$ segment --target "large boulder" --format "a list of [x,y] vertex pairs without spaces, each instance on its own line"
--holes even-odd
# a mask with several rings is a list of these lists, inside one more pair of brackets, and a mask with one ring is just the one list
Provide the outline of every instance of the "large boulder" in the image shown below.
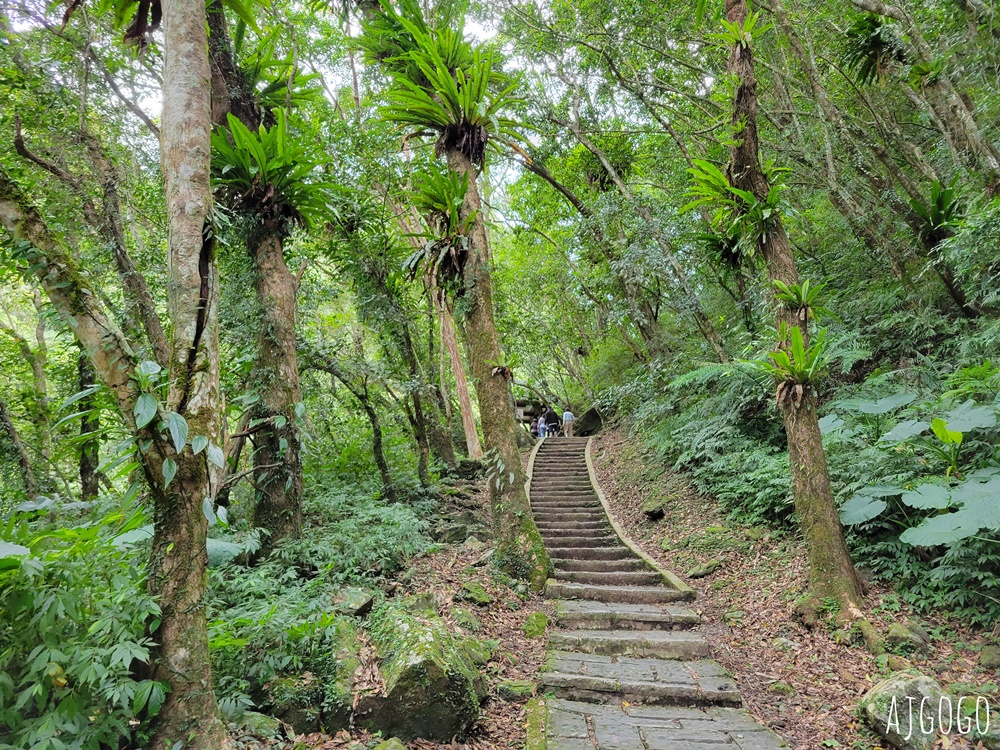
[[574,435],[584,437],[593,435],[600,431],[603,426],[603,417],[597,407],[592,407],[579,416],[574,423]]
[[369,634],[378,654],[380,671],[385,685],[384,694],[370,693],[360,696],[356,709],[356,722],[371,732],[381,731],[384,736],[395,736],[405,740],[421,738],[445,742],[465,734],[478,717],[481,702],[487,695],[486,682],[474,663],[476,659],[469,647],[472,640],[453,635],[441,618],[427,610],[417,611],[387,603],[371,614]]
[[326,625],[325,630],[329,645],[327,653],[313,666],[313,670],[294,675],[276,677],[268,683],[266,702],[271,706],[270,713],[293,728],[297,734],[308,734],[324,727],[330,732],[350,727],[351,721],[355,674],[360,664],[361,644],[351,618],[334,616]]
[[914,669],[894,673],[871,688],[862,699],[859,709],[862,719],[878,735],[900,750],[930,750],[936,742],[939,706],[945,691],[936,681]]

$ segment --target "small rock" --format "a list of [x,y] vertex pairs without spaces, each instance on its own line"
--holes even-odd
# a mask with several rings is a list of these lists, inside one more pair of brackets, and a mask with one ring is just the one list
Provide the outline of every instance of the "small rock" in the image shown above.
[[374,601],[372,593],[364,589],[353,587],[346,587],[339,590],[333,597],[333,610],[337,614],[360,617],[366,615],[372,608]]
[[483,550],[487,547],[487,544],[481,541],[475,536],[470,536],[465,541],[464,546],[469,550],[477,552]]
[[435,527],[432,533],[433,538],[439,542],[447,544],[459,543],[464,541],[468,536],[468,525],[459,523],[445,524]]
[[481,628],[481,622],[470,612],[462,608],[454,608],[453,615],[457,624],[463,629],[472,632],[478,632]]
[[781,680],[771,682],[768,686],[768,690],[769,692],[781,695],[790,696],[794,695],[795,691],[793,687],[788,683]]
[[894,671],[902,671],[913,668],[913,664],[908,660],[898,655],[891,654],[887,655],[886,664],[889,670]]
[[746,613],[741,610],[733,610],[723,614],[722,619],[725,623],[732,625],[733,624],[741,624]]
[[716,559],[690,569],[686,574],[686,577],[690,579],[697,579],[706,577],[712,574],[722,566],[722,560]]
[[727,531],[726,527],[722,526],[710,526],[705,528],[705,533],[709,534],[716,533],[723,533]]
[[643,504],[642,509],[643,513],[651,520],[659,520],[663,518],[665,514],[665,507],[670,501],[670,497],[666,495],[661,495],[648,498]]
[[481,583],[474,581],[470,581],[463,584],[461,589],[456,595],[457,599],[470,602],[479,606],[485,606],[492,603],[493,599]]
[[414,613],[426,612],[436,614],[443,603],[439,596],[432,592],[427,591],[411,595],[406,597],[401,601],[401,605],[408,611]]
[[393,737],[376,745],[373,750],[406,750],[405,744],[397,738]]
[[762,527],[752,527],[745,529],[744,533],[747,538],[752,541],[761,541],[766,535],[766,530]]
[[786,651],[796,650],[800,648],[800,644],[794,640],[782,637],[777,637],[772,641],[772,645],[779,650]]
[[537,689],[536,683],[529,680],[507,680],[500,683],[497,688],[498,695],[505,700],[513,702],[521,702],[535,696]]
[[497,640],[483,640],[471,637],[465,639],[462,643],[463,648],[476,667],[483,666],[491,660],[499,644]]
[[522,629],[526,637],[533,638],[540,636],[544,634],[549,623],[549,618],[544,612],[534,612],[525,619]]
[[890,647],[925,653],[929,652],[931,640],[929,635],[923,629],[918,626],[893,623],[890,627],[886,637],[886,642]]
[[250,711],[246,711],[243,716],[240,723],[241,731],[261,739],[272,739],[280,735],[281,729],[281,722],[275,718],[261,713]]
[[900,750],[930,750],[938,737],[936,732],[922,733],[921,728],[921,705],[923,701],[924,723],[927,727],[936,726],[936,713],[944,692],[936,681],[914,669],[894,673],[871,688],[862,699],[860,705],[861,717],[874,732]]
[[993,645],[983,646],[979,656],[979,665],[984,668],[989,669],[1000,669],[1000,646]]

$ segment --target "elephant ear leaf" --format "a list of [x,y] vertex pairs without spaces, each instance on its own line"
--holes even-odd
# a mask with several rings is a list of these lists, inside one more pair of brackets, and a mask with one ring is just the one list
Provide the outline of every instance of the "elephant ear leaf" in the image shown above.
[[977,533],[980,527],[978,522],[971,519],[967,513],[959,512],[935,516],[927,519],[919,525],[908,529],[900,535],[900,540],[913,546],[929,547],[952,543],[964,539]]
[[843,504],[840,510],[840,517],[843,524],[849,526],[866,522],[880,515],[887,507],[886,501],[882,499],[863,494],[857,494]]
[[949,507],[952,501],[951,494],[946,487],[934,484],[924,484],[902,494],[901,500],[908,506],[920,509],[943,509]]

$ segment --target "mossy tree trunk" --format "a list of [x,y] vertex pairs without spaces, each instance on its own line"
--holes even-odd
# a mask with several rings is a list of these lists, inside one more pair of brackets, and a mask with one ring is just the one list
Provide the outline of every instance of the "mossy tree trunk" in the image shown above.
[[282,229],[274,222],[266,222],[249,238],[248,247],[254,268],[254,283],[259,313],[258,347],[254,373],[260,400],[254,407],[253,417],[262,421],[258,429],[252,430],[255,498],[254,525],[270,532],[261,546],[264,554],[280,539],[299,536],[302,521],[301,504],[303,481],[296,409],[302,401],[296,347],[295,324],[297,282],[285,264],[283,254]]
[[490,265],[486,227],[478,190],[476,170],[467,155],[458,149],[447,150],[448,168],[455,172],[467,175],[468,187],[462,209],[463,220],[474,216],[469,233],[469,253],[464,268],[465,336],[470,348],[472,373],[478,399],[485,449],[495,452],[503,466],[496,477],[500,482],[500,488],[491,480],[491,504],[493,529],[497,545],[496,561],[510,574],[528,579],[535,588],[542,587],[552,567],[532,516],[525,489],[526,479],[517,442],[516,425],[512,409],[511,372],[500,365],[501,355],[494,318]]
[[[853,613],[859,614],[863,605],[862,586],[851,560],[835,505],[813,397],[806,385],[804,397],[798,404],[792,399],[783,400],[781,407],[788,443],[796,511],[806,543],[810,569],[810,592],[815,597],[833,597]],[[732,46],[728,69],[736,83],[732,120],[735,143],[730,149],[729,178],[734,186],[752,193],[760,199],[767,197],[770,187],[760,164],[757,128],[758,99],[752,48],[738,43]],[[790,286],[799,282],[794,256],[780,218],[776,217],[759,243],[770,281],[781,281]],[[776,321],[779,327],[799,327],[806,342],[808,321],[801,319],[795,311],[777,301]],[[725,0],[725,15],[731,23],[741,26],[749,14],[746,0]]]
[[[81,500],[85,502],[95,500],[99,493],[98,475],[100,440],[91,436],[100,429],[100,421],[97,414],[93,412],[96,405],[92,394],[80,400],[79,409],[84,413],[81,419],[78,467]],[[94,384],[95,376],[92,365],[85,351],[81,351],[78,357],[78,390],[82,392]]]
[[[301,530],[301,502],[303,483],[301,452],[295,409],[302,400],[295,334],[297,281],[286,265],[283,253],[288,230],[285,222],[271,217],[255,216],[251,214],[246,217],[253,225],[247,240],[247,248],[252,265],[258,316],[254,323],[258,332],[258,349],[253,371],[253,381],[260,399],[252,409],[253,421],[260,426],[251,430],[253,473],[255,492],[254,524],[268,532],[260,551],[264,555],[282,538],[298,536]],[[256,131],[264,115],[235,62],[223,5],[219,0],[212,0],[208,8],[213,122],[224,127],[230,112],[252,131]]]
[[33,272],[54,308],[65,319],[92,363],[94,371],[116,400],[124,423],[142,447],[138,454],[153,502],[154,532],[146,585],[161,607],[160,625],[152,634],[157,644],[152,654],[152,677],[171,686],[156,721],[152,750],[165,750],[182,744],[189,750],[215,750],[232,746],[219,715],[212,687],[204,604],[207,562],[207,521],[201,506],[214,498],[207,450],[195,455],[187,443],[178,451],[170,435],[159,428],[171,413],[184,418],[190,439],[202,435],[218,448],[221,438],[218,332],[218,277],[210,228],[210,100],[205,8],[202,0],[172,0],[164,5],[163,113],[160,145],[169,232],[167,298],[171,335],[166,375],[170,391],[152,421],[139,428],[134,411],[141,394],[136,376],[138,361],[132,345],[106,312],[72,253],[57,241],[27,197],[0,167],[0,223],[16,241],[24,273]]

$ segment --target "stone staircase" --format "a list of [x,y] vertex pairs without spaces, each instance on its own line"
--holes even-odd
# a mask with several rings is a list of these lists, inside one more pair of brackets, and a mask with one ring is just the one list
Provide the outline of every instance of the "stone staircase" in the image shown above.
[[710,646],[698,629],[699,615],[677,603],[692,600],[696,593],[673,574],[664,570],[625,537],[606,511],[606,501],[593,479],[588,452],[589,438],[547,438],[537,447],[529,465],[531,509],[554,565],[554,578],[547,581],[546,596],[554,601],[558,629],[549,634],[549,653],[541,678],[543,695],[529,706],[528,750],[683,750],[721,746],[745,750],[775,750],[787,745],[743,711],[741,697],[730,675],[712,659]]

